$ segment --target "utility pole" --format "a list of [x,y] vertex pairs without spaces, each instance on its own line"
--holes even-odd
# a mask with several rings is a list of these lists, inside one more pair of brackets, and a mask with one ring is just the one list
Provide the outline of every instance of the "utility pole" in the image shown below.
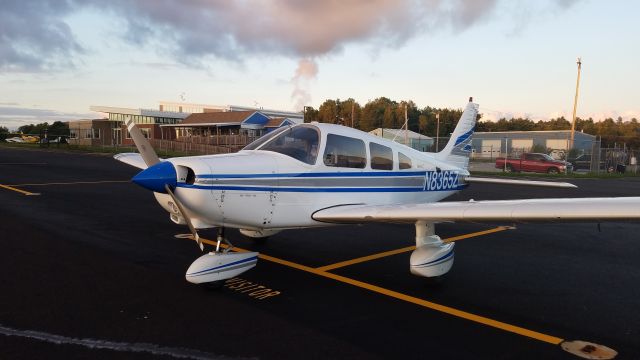
[[436,152],[440,151],[439,150],[439,124],[440,114],[438,113],[436,113],[437,124],[436,137]]
[[354,128],[354,115],[355,105],[355,101],[356,100],[352,101],[351,122],[351,127]]
[[581,69],[581,59],[579,56],[577,59],[577,64],[578,68],[577,77],[576,88],[574,102],[572,121],[571,136],[570,144],[570,149],[574,148],[575,127],[576,119],[576,115],[577,105],[579,93],[579,88]]
[[404,144],[407,145],[408,139],[407,141],[408,135],[408,115],[407,113],[408,109],[406,102],[405,105],[405,139]]

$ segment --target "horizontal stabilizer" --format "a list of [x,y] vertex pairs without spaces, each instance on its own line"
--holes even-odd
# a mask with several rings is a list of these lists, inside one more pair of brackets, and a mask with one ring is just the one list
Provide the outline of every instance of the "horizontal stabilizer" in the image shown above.
[[518,223],[537,222],[558,222],[613,221],[640,220],[640,197],[619,197],[613,198],[528,199],[518,200],[465,201],[451,202],[386,205],[351,205],[339,206],[317,211],[311,218],[318,221],[336,223],[395,222],[415,222],[421,220],[429,222],[502,222],[506,221]]
[[515,185],[534,186],[543,187],[566,188],[577,188],[577,186],[573,184],[565,182],[536,181],[526,180],[503,179],[499,178],[472,177],[466,177],[465,181],[469,183],[488,183],[492,184]]

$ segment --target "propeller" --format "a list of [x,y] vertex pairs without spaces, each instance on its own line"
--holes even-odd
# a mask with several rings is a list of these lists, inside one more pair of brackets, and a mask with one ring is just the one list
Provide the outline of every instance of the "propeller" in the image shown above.
[[201,250],[204,250],[203,244],[191,220],[187,214],[182,203],[178,199],[172,190],[170,184],[176,186],[176,176],[175,169],[170,162],[161,162],[159,158],[151,145],[136,125],[130,115],[124,120],[130,135],[147,167],[147,168],[133,178],[133,182],[137,183],[142,186],[156,192],[161,192],[166,191],[176,205],[181,215],[185,220],[192,235]]
[[125,120],[126,125],[130,135],[134,142],[147,167],[150,167],[160,162],[160,160],[148,140],[144,136],[140,130],[133,121],[131,116],[127,116]]
[[177,207],[181,215],[185,220],[190,231],[191,231],[193,238],[196,242],[201,250],[204,250],[202,242],[195,228],[192,223],[191,219],[188,216],[182,204],[175,195],[168,184],[165,184],[165,188],[166,192],[170,195]]

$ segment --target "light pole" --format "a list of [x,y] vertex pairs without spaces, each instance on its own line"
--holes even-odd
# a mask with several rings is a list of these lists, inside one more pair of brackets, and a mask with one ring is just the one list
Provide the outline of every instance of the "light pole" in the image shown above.
[[569,150],[573,149],[574,145],[575,130],[576,116],[577,105],[579,92],[579,88],[581,69],[581,59],[579,56],[577,59],[577,64],[578,68],[577,77],[576,88],[574,102],[572,121],[571,136],[570,144],[570,148]]
[[436,135],[436,152],[440,151],[439,150],[439,124],[440,114],[438,113],[436,113],[437,126]]

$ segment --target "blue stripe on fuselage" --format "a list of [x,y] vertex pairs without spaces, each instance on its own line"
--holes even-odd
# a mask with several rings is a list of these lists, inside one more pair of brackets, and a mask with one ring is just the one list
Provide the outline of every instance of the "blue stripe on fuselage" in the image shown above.
[[413,192],[436,191],[456,191],[464,189],[468,185],[462,184],[455,188],[451,188],[438,190],[426,190],[422,187],[398,188],[369,188],[365,187],[357,188],[315,188],[293,187],[267,187],[245,186],[234,186],[214,185],[210,186],[206,185],[188,185],[180,182],[177,187],[184,188],[210,190],[232,190],[245,191],[290,192]]
[[334,172],[300,173],[261,174],[207,174],[197,175],[197,178],[274,178],[303,177],[373,177],[398,176],[402,177],[407,176],[422,176],[426,175],[426,171],[410,171],[403,172],[382,171],[378,172]]

